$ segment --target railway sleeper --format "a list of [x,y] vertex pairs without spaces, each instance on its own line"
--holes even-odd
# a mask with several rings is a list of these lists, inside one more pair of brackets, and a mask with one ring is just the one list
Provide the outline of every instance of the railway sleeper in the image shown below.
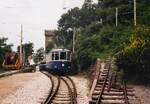
[[108,72],[108,70],[104,69],[105,70],[100,73],[102,74],[107,74]]
[[[112,96],[123,96],[123,93],[103,93],[103,95]],[[97,99],[99,95],[98,94],[94,94],[93,92],[92,97],[93,98],[95,99],[96,97]]]
[[[116,90],[111,91],[113,90],[107,91],[107,90],[103,92],[105,93],[124,93]],[[98,90],[100,91],[94,90],[93,94],[98,94],[102,91]]]
[[107,69],[103,69],[103,71],[101,72],[108,73],[109,70]]
[[102,104],[125,104],[125,101],[123,100],[101,100]]
[[70,98],[68,97],[55,97],[54,100],[61,101],[70,101]]
[[52,104],[70,104],[70,101],[60,101],[54,100],[53,99]]
[[70,93],[62,92],[58,92],[57,95],[70,95]]
[[[109,100],[124,100],[124,97],[122,96],[104,96],[106,95],[102,96],[102,99]],[[98,99],[98,95],[97,97],[92,97],[92,100],[97,100]]]
[[[124,93],[122,92],[110,92],[104,91],[103,95],[116,96],[123,96]],[[91,97],[96,96],[98,97],[99,93],[94,93],[92,94],[93,96]],[[127,96],[134,96],[134,94],[132,93],[127,93]]]
[[[98,81],[97,84],[103,85],[104,82],[100,81]],[[107,85],[110,83],[108,82],[104,83]]]
[[107,72],[106,74],[101,74],[100,76],[102,77],[106,77],[107,76]]
[[104,93],[102,94],[107,95],[123,95],[123,92],[110,92],[104,91]]
[[[102,84],[98,84],[95,86],[101,88],[103,85]],[[108,85],[106,83],[105,89],[107,87],[108,89]]]
[[[97,87],[93,90],[97,91],[101,91],[103,89],[99,87]],[[110,87],[109,92],[112,91],[120,91],[120,90],[112,88],[111,89]],[[105,90],[108,90],[108,87],[106,87]]]
[[118,100],[116,99],[120,100],[123,100],[124,98],[124,96],[114,96],[102,95],[102,98],[108,100]]
[[[102,100],[100,104],[125,104],[125,101],[121,100]],[[93,100],[88,103],[90,104],[96,104],[97,100]]]
[[55,95],[55,97],[61,97],[59,98],[69,97],[71,95],[67,94],[63,95],[64,94],[61,95],[60,93],[59,95]]
[[100,81],[104,81],[106,79],[101,77],[97,80]]
[[98,82],[104,82],[104,79],[100,79],[102,78],[98,79]]

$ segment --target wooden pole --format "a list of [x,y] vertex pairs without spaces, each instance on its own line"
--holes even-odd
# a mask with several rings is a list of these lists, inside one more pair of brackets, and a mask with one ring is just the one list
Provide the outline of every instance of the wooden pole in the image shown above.
[[75,51],[75,39],[76,31],[74,26],[73,33],[73,54]]
[[136,13],[136,0],[134,0],[134,26],[138,25],[137,24],[137,20]]
[[103,23],[103,19],[101,17],[100,22],[102,25]]
[[20,44],[20,63],[23,64],[23,54],[22,45],[23,35],[22,37],[23,33],[23,27],[21,23],[21,31]]
[[116,8],[116,28],[118,25],[118,8]]

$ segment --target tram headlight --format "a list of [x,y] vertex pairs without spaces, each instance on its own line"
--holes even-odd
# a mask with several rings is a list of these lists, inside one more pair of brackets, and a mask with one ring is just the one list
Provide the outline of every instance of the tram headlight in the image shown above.
[[62,64],[62,68],[63,67],[66,65]]

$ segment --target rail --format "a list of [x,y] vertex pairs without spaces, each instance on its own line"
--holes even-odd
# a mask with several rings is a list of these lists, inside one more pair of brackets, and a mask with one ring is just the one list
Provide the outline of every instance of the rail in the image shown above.
[[[66,91],[69,92],[65,94],[69,95],[68,98],[68,102],[69,100],[70,104],[77,104],[77,93],[75,84],[72,79],[68,76],[62,76],[64,77],[60,76],[57,76],[57,77],[47,72],[41,72],[44,74],[48,77],[49,77],[49,78],[51,81],[52,86],[47,97],[42,103],[43,104],[50,104],[56,102],[61,102],[58,100],[56,100],[58,96],[60,96],[59,93],[61,93],[61,89],[62,87],[60,83],[61,79],[67,87]],[[54,77],[57,78],[57,85],[55,85],[54,81]],[[61,101],[66,101],[65,99],[67,98],[64,96],[61,97],[62,99]],[[64,100],[63,99],[64,98]]]
[[44,74],[48,77],[50,78],[52,85],[52,87],[51,87],[48,97],[45,99],[46,100],[41,103],[44,104],[51,104],[53,99],[54,99],[55,96],[58,91],[58,90],[60,86],[60,79],[61,78],[57,77],[58,84],[57,82],[56,89],[54,89],[54,82],[52,78],[52,75],[49,73],[41,72]]
[[92,98],[92,94],[96,86],[98,80],[101,72],[101,68],[103,68],[101,66],[100,59],[97,59],[96,64],[96,71],[95,71],[93,83],[88,97],[89,97],[89,101],[93,100],[90,98]]
[[125,104],[129,104],[127,93],[127,90],[126,83],[127,82],[123,81],[123,88],[124,96]]
[[73,92],[72,90],[73,94],[73,100],[74,104],[77,104],[77,92],[75,84],[72,79],[68,76],[65,78],[69,79],[69,80],[71,83],[73,87]]
[[98,97],[98,101],[97,99],[96,104],[100,104],[104,90],[105,90],[107,79],[108,81],[110,66],[108,70],[108,71],[103,84],[102,87],[101,91]]
[[70,86],[66,80],[62,77],[61,78],[65,83],[67,85],[70,96],[70,104],[74,104],[74,99],[72,90]]

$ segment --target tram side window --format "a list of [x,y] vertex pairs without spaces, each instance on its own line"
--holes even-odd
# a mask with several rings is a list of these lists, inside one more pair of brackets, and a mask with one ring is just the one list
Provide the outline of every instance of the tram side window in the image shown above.
[[67,60],[71,61],[70,60],[70,52],[68,52],[67,56]]
[[66,52],[61,52],[60,55],[60,60],[66,60]]
[[52,60],[54,60],[54,53],[52,53]]

